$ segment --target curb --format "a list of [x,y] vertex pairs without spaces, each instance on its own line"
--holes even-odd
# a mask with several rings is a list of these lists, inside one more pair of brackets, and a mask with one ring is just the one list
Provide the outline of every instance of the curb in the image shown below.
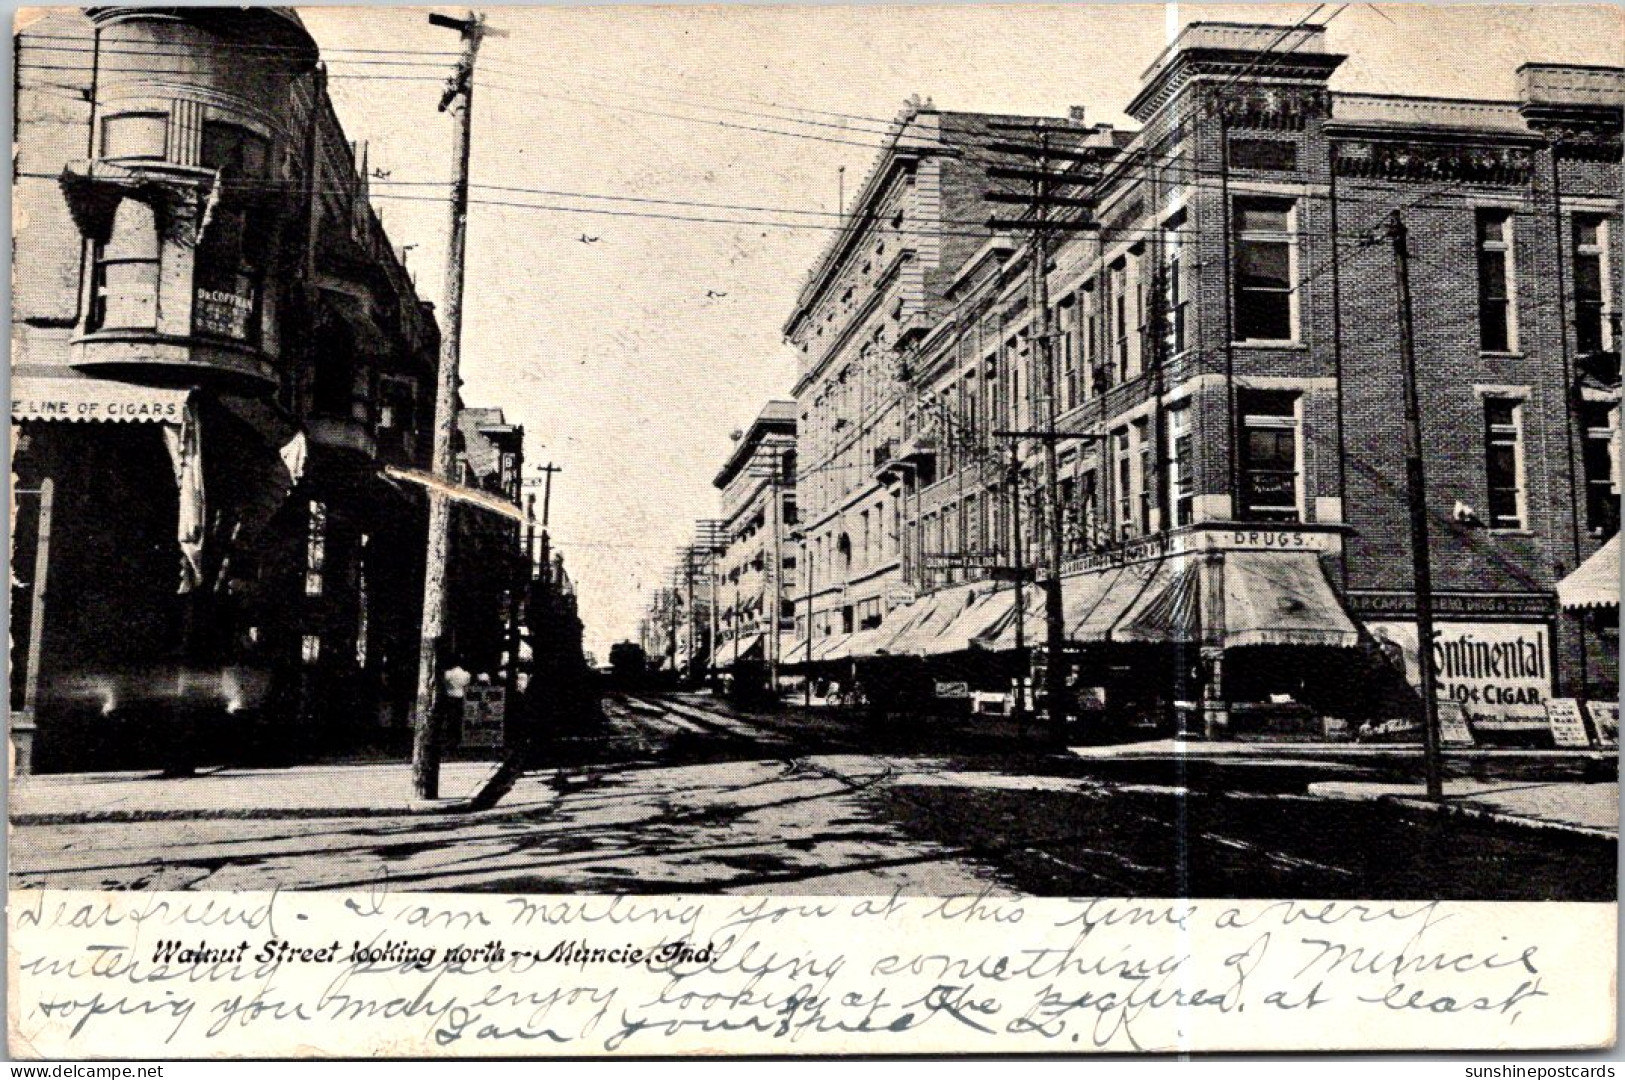
[[1420,809],[1462,817],[1491,821],[1537,832],[1555,832],[1573,836],[1604,840],[1613,843],[1619,840],[1618,831],[1566,822],[1528,817],[1466,804],[1449,802],[1437,803],[1408,796],[1382,795],[1373,800],[1410,809]]
[[58,811],[14,812],[9,815],[10,824],[16,826],[209,820],[286,820],[355,817],[431,816],[476,813],[492,809],[512,788],[525,771],[520,754],[513,754],[499,763],[470,796],[430,801],[417,800],[395,805],[304,807],[204,807],[182,809],[160,809],[116,808],[67,812]]

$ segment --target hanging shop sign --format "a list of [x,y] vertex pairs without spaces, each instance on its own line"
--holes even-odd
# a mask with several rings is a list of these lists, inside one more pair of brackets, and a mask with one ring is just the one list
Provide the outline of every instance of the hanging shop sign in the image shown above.
[[[1440,702],[1458,702],[1472,720],[1547,726],[1546,704],[1553,696],[1548,627],[1538,623],[1435,622],[1433,654]],[[1416,628],[1413,622],[1370,622],[1367,627],[1380,644],[1403,652],[1407,680],[1414,686],[1420,686]]]
[[193,313],[195,332],[237,341],[247,341],[251,335],[254,306],[252,283],[245,279],[236,289],[198,288],[195,293]]

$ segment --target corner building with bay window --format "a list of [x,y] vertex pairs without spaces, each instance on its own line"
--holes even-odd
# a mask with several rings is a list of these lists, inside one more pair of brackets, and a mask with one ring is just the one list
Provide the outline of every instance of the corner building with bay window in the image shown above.
[[17,509],[12,548],[12,697],[14,736],[24,769],[139,768],[176,760],[288,760],[403,743],[417,659],[425,512],[420,495],[384,481],[382,466],[422,467],[428,460],[438,329],[368,201],[366,156],[348,140],[331,106],[316,45],[291,9],[130,8],[43,11],[20,31],[14,198],[18,206],[12,372],[13,470]]
[[[1557,695],[1612,702],[1617,694],[1617,625],[1560,612],[1556,587],[1602,549],[1618,528],[1620,138],[1625,70],[1524,64],[1512,100],[1460,101],[1330,90],[1328,81],[1346,58],[1327,51],[1321,27],[1293,30],[1294,49],[1276,46],[1287,27],[1196,23],[1147,68],[1127,112],[1141,127],[1131,133],[1059,118],[1046,124],[1061,181],[1046,268],[1054,405],[1034,332],[1029,229],[996,233],[941,281],[939,316],[920,332],[896,338],[898,452],[882,469],[898,486],[909,602],[884,614],[882,639],[867,643],[877,671],[906,657],[999,686],[1026,664],[994,662],[1045,642],[1042,588],[1017,589],[996,566],[1046,567],[1051,536],[1060,531],[1065,638],[1083,722],[1144,724],[1211,735],[1313,735],[1414,713],[1417,670],[1392,213],[1407,227],[1441,696],[1460,702],[1481,739],[1547,739],[1544,702]],[[996,431],[1044,431],[1056,417],[1060,521],[1050,520],[1042,440],[999,437]]]

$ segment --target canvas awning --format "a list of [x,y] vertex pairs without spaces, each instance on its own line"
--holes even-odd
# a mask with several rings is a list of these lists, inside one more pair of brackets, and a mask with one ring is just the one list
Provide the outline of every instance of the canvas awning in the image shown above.
[[718,660],[724,667],[734,663],[759,659],[763,653],[764,634],[747,634],[736,641],[738,646],[733,642],[723,642],[718,651]]
[[914,612],[901,627],[898,634],[889,644],[888,651],[895,655],[930,655],[940,650],[935,647],[934,641],[950,623],[981,595],[989,589],[989,585],[966,585],[947,588],[921,600],[913,606]]
[[940,655],[965,651],[975,647],[981,647],[984,640],[996,634],[999,628],[1007,622],[1013,622],[1015,603],[1015,592],[1013,588],[999,588],[993,591],[976,593],[968,604],[959,610],[940,632],[927,642],[925,650],[928,655]]
[[[1216,576],[1195,556],[1161,562],[1133,604],[1120,615],[1109,635],[1113,641],[1160,643],[1197,643],[1207,639],[1226,648],[1267,645],[1355,647],[1359,632],[1335,594],[1315,553],[1227,552]],[[1217,576],[1222,583],[1222,597],[1205,596]]]
[[1564,609],[1580,609],[1618,607],[1620,590],[1619,535],[1616,534],[1557,585],[1558,598]]
[[187,404],[193,388],[143,386],[101,378],[14,376],[11,382],[12,422],[35,421],[158,423],[180,426],[185,419]]
[[824,659],[863,659],[889,652],[890,643],[898,635],[900,624],[894,617],[877,626],[857,631],[844,639],[836,652],[827,653]]

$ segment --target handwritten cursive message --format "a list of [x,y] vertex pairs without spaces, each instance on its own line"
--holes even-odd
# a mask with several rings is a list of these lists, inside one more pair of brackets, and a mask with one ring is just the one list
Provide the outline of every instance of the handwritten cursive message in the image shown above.
[[1582,1047],[1612,1040],[1613,905],[1071,899],[1014,899],[988,894],[942,898],[524,897],[392,894],[381,890],[366,894],[175,894],[12,892],[9,906],[12,1053],[27,1056],[529,1055],[1174,1051]]

